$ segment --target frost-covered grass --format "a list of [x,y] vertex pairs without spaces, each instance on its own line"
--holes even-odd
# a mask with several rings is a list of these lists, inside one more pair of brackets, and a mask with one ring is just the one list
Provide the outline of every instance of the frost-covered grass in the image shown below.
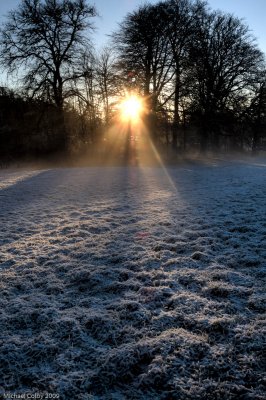
[[1,391],[15,393],[48,391],[60,394],[60,399],[159,399],[172,400],[252,399],[261,400],[265,398],[263,348],[265,336],[264,299],[266,256],[266,162],[230,163],[217,162],[203,165],[189,164],[175,168],[69,168],[28,171],[0,171],[0,301],[1,305],[0,378]]

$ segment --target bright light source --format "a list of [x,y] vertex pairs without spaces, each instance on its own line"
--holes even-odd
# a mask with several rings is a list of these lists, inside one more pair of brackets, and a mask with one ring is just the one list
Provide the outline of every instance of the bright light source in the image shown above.
[[131,95],[121,102],[120,108],[121,108],[122,119],[127,120],[135,121],[138,120],[143,109],[143,107],[141,99],[135,95]]

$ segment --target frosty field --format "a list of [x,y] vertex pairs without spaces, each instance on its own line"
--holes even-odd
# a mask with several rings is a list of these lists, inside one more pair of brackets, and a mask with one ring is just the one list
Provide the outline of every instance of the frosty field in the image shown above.
[[0,393],[57,393],[61,399],[129,400],[134,399],[160,400],[265,399],[265,360],[263,350],[265,335],[264,303],[266,267],[266,161],[232,162],[215,161],[207,164],[188,163],[174,168],[140,167],[111,167],[65,168],[38,170],[0,170],[0,304]]

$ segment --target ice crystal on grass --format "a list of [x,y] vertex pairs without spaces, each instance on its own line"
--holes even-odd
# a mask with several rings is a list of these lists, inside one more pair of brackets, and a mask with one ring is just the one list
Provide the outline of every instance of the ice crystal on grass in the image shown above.
[[1,295],[0,392],[20,393],[48,391],[60,394],[60,399],[129,400],[181,400],[244,399],[261,400],[265,398],[265,382],[264,377],[265,299],[264,295],[266,254],[265,247],[266,170],[257,164],[233,163],[217,165],[169,168],[167,177],[161,168],[84,168],[12,172],[2,171],[0,177],[0,244]]

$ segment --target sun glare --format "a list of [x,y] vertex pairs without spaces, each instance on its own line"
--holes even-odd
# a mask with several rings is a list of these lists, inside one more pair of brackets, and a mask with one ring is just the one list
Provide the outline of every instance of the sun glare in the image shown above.
[[121,115],[123,120],[129,120],[134,122],[134,121],[138,120],[143,109],[142,101],[139,97],[135,95],[131,95],[123,100],[120,107],[121,109]]

